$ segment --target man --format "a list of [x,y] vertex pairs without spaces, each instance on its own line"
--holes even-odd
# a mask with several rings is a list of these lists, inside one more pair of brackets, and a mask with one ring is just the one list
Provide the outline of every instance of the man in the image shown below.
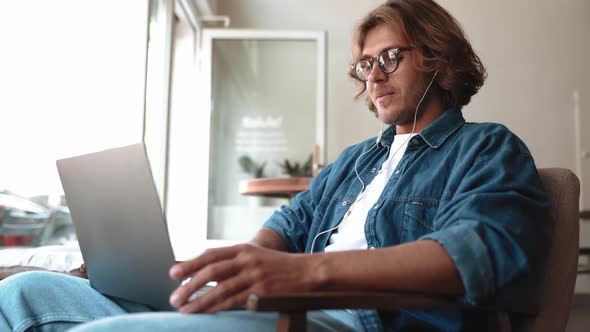
[[[313,180],[309,190],[298,195],[291,204],[274,213],[250,243],[211,250],[192,260],[174,265],[169,274],[175,280],[192,279],[172,293],[169,301],[185,315],[174,313],[148,313],[145,307],[103,297],[82,281],[49,274],[31,273],[8,279],[0,284],[0,327],[23,329],[31,327],[67,328],[78,322],[98,321],[78,326],[78,331],[145,330],[274,330],[276,315],[224,310],[242,306],[250,293],[267,294],[316,290],[411,290],[456,295],[458,301],[473,305],[527,306],[531,287],[535,282],[533,256],[544,247],[543,230],[548,206],[532,157],[524,144],[502,125],[465,123],[460,110],[480,88],[485,78],[485,70],[455,20],[433,0],[391,0],[371,12],[360,24],[355,35],[350,75],[360,82],[360,96],[366,95],[369,108],[384,123],[392,126],[374,138],[348,148]],[[472,313],[450,310],[402,310],[398,312],[352,311],[316,312],[309,316],[310,329],[319,331],[390,330],[448,331],[481,330],[480,321]],[[210,281],[217,281],[218,285],[202,297],[189,301],[191,294]]]

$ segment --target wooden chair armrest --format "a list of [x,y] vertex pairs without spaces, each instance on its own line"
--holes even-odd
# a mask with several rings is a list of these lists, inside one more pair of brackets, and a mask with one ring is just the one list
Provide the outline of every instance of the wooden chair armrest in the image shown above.
[[402,308],[430,308],[453,307],[459,306],[452,297],[441,295],[431,295],[416,293],[402,292],[353,291],[355,292],[314,292],[291,294],[286,294],[263,296],[251,294],[247,302],[247,309],[253,311],[277,311],[281,312],[318,310],[329,309],[373,309],[394,310]]
[[[393,292],[356,291],[352,292],[313,292],[292,294],[264,295],[250,294],[246,306],[247,310],[261,312],[278,312],[277,331],[283,332],[300,331],[306,331],[306,312],[313,310],[344,309],[364,309],[397,310],[403,308],[409,309],[414,308],[424,309],[462,307],[454,297],[450,296],[409,292]],[[487,312],[487,319],[488,331],[501,332],[511,332],[509,317],[507,313],[498,311],[494,308],[477,308]]]

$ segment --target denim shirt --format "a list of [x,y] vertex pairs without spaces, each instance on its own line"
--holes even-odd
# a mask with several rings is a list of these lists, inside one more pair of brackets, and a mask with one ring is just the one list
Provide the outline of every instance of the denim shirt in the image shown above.
[[[409,141],[407,149],[380,197],[367,216],[364,231],[369,248],[382,248],[412,241],[430,239],[438,242],[454,262],[466,291],[457,301],[468,306],[491,305],[502,308],[528,310],[535,305],[533,290],[536,281],[536,257],[547,245],[547,237],[545,233],[549,204],[531,155],[524,143],[504,126],[491,123],[467,123],[459,109],[451,108]],[[319,233],[336,227],[362,189],[353,167],[358,158],[357,171],[365,184],[370,183],[387,157],[395,133],[394,126],[385,131],[377,147],[360,157],[375,144],[375,137],[345,149],[336,161],[325,168],[312,181],[309,189],[299,194],[286,206],[275,212],[264,225],[274,230],[282,237],[290,252],[323,252],[332,232]],[[397,330],[410,326],[447,331],[459,331],[474,323],[475,317],[465,310],[402,310],[398,312],[356,311],[365,331]]]

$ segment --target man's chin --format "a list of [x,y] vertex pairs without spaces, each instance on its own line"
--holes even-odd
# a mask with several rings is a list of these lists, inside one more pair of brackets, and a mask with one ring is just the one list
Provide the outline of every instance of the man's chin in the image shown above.
[[414,121],[414,115],[413,113],[409,113],[407,114],[379,114],[379,117],[380,121],[388,125],[393,126],[408,125],[412,125]]
[[[388,110],[382,111],[384,110],[378,110],[378,118],[384,123],[390,125],[396,125],[403,124],[406,117],[398,111],[396,110]],[[413,116],[412,119],[413,121]]]

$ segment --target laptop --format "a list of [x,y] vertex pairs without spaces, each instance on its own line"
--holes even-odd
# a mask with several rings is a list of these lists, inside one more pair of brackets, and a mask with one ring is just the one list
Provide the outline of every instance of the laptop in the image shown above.
[[144,144],[140,143],[132,145],[60,160],[56,161],[59,174],[76,231],[82,255],[86,265],[91,286],[103,294],[147,305],[157,310],[175,310],[169,303],[169,295],[181,282],[169,279],[168,269],[175,263],[174,256],[160,203],[153,179]]

